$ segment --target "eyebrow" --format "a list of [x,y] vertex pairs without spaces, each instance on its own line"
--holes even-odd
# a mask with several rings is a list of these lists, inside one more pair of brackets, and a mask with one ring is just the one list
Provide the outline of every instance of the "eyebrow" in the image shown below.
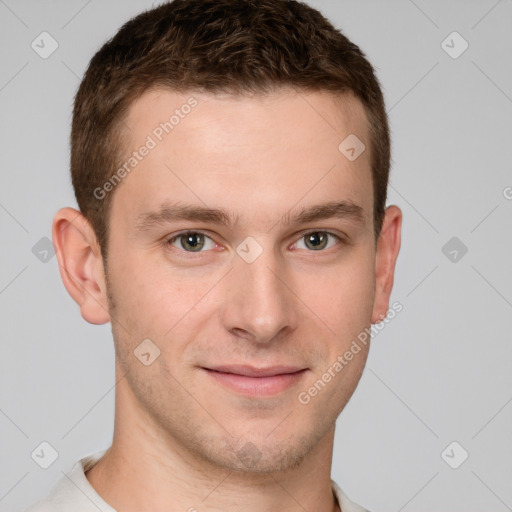
[[[136,231],[146,231],[180,220],[195,221],[226,226],[230,229],[238,224],[239,216],[228,210],[220,208],[211,208],[187,204],[172,204],[167,202],[162,204],[158,210],[139,214],[136,220]],[[348,219],[364,225],[364,209],[350,200],[341,200],[319,204],[303,208],[293,215],[288,211],[279,222],[284,225],[301,224],[333,218]]]

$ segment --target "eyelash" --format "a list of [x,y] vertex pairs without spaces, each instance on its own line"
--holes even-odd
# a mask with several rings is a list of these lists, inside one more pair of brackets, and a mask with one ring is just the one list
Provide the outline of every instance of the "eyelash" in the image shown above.
[[[331,232],[323,230],[316,229],[303,233],[295,243],[309,235],[319,233],[323,233],[328,235],[334,238],[338,243],[337,245],[342,244],[348,244],[347,240],[341,236]],[[172,246],[173,243],[183,235],[192,234],[201,234],[205,237],[211,240],[215,243],[210,236],[205,233],[201,231],[189,231],[191,230],[181,232],[165,240],[166,246]],[[181,252],[191,255],[190,257],[195,257],[196,254],[199,255],[207,251],[199,251],[195,252],[191,251],[187,251],[183,249],[177,249]],[[318,251],[310,250],[308,252],[325,252],[329,249],[323,249]]]

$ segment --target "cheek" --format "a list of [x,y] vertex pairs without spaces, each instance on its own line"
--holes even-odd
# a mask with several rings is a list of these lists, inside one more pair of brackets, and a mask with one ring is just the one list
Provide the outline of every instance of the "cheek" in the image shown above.
[[136,340],[141,336],[151,338],[150,334],[156,335],[156,331],[149,333],[147,329],[151,326],[157,326],[164,322],[166,309],[165,302],[173,292],[169,289],[165,293],[166,285],[157,279],[152,269],[137,259],[128,257],[117,257],[113,256],[112,261],[115,261],[110,272],[111,276],[109,280],[112,288],[111,292],[115,302],[115,316],[123,326],[123,337],[127,336]]
[[150,263],[151,258],[131,257],[119,262],[113,271],[112,282],[115,291],[116,313],[129,332],[128,336],[134,339],[147,338],[159,340],[163,343],[181,329],[205,307],[208,301],[204,299],[212,285],[207,279],[185,278],[161,263]]
[[313,321],[323,323],[332,333],[336,333],[344,340],[351,335],[356,335],[370,323],[373,308],[374,288],[375,283],[373,259],[369,253],[361,249],[353,252],[343,264],[330,266],[310,274],[301,270],[297,271],[299,287],[298,295],[305,307],[305,312]]

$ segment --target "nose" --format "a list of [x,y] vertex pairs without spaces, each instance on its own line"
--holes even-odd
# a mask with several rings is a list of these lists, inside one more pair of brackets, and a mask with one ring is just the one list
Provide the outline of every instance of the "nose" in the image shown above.
[[223,321],[226,329],[237,336],[259,344],[267,344],[279,337],[296,329],[298,316],[297,312],[298,302],[294,296],[291,278],[284,267],[285,263],[282,258],[278,258],[270,248],[266,248],[256,259],[250,263],[237,254],[234,257],[234,268],[228,273],[225,291],[226,295],[225,307],[223,313]]

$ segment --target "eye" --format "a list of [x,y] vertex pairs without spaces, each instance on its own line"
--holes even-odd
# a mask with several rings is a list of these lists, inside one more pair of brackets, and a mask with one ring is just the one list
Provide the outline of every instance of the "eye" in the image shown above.
[[328,245],[329,241],[329,237],[332,237],[337,243],[342,241],[341,237],[329,232],[323,231],[311,231],[311,232],[304,234],[301,238],[295,245],[296,246],[303,241],[305,242],[306,249],[310,249],[314,251],[320,251],[331,247],[337,244]]
[[[211,238],[201,232],[189,231],[174,236],[167,240],[168,244],[188,252],[201,252],[202,248],[211,249],[216,247],[217,245]],[[211,247],[208,247],[209,243]],[[178,244],[176,247],[175,243]]]

